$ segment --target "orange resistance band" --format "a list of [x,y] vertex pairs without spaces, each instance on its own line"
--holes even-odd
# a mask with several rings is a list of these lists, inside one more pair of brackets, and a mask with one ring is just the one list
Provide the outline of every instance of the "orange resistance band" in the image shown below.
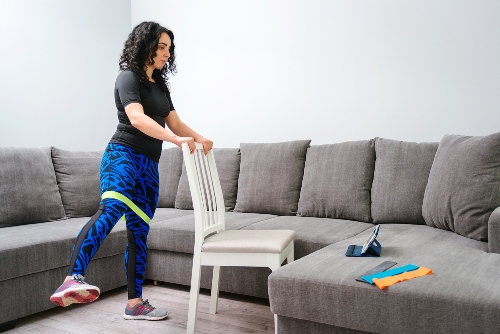
[[417,269],[412,271],[406,272],[393,276],[382,278],[381,279],[373,278],[373,281],[377,287],[379,287],[381,290],[387,287],[396,283],[427,275],[432,273],[432,270],[424,267],[420,267]]

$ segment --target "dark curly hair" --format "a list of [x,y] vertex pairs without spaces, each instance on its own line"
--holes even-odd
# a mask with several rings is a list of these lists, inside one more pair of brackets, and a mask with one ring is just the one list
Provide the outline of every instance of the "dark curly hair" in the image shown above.
[[156,83],[158,83],[163,91],[169,92],[168,74],[172,73],[174,76],[177,71],[175,60],[175,53],[174,36],[173,32],[166,28],[155,22],[142,22],[133,28],[126,41],[119,62],[120,70],[130,70],[136,74],[149,91],[152,89],[144,68],[147,65],[152,65],[158,46],[159,39],[162,33],[167,33],[171,40],[170,57],[165,65],[160,70],[154,69],[152,76]]

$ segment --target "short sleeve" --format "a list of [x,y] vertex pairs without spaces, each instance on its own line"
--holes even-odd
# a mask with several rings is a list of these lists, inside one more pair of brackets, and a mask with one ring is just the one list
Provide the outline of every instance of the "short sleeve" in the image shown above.
[[170,105],[170,111],[175,110],[174,106],[171,99],[170,92],[168,92],[167,91],[166,96]]
[[126,70],[120,73],[117,78],[115,86],[121,103],[124,107],[131,103],[141,103],[140,94],[140,82],[136,75],[131,71]]

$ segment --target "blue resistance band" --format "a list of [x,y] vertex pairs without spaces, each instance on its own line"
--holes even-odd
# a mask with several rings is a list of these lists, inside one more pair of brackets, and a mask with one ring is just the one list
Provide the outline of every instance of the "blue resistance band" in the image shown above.
[[385,271],[373,274],[372,275],[362,276],[362,278],[366,281],[371,284],[374,284],[373,279],[373,278],[377,278],[379,279],[396,275],[401,274],[401,273],[415,270],[419,268],[420,267],[412,264],[407,264],[407,265],[395,268]]

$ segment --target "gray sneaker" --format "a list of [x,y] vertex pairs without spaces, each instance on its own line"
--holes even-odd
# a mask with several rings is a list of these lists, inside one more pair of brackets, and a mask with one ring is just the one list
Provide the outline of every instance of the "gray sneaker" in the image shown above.
[[169,313],[165,310],[158,309],[149,304],[148,300],[143,300],[141,296],[142,303],[135,305],[132,309],[127,303],[123,317],[127,320],[159,320],[163,319],[167,317]]

